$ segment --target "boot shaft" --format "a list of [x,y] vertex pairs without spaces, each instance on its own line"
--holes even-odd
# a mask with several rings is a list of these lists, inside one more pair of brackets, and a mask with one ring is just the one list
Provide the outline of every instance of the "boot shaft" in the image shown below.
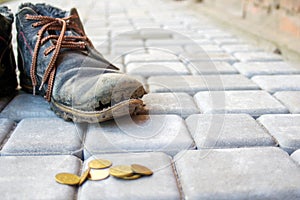
[[14,91],[17,86],[16,73],[16,65],[11,42],[12,38],[12,33],[11,35],[12,28],[12,24],[14,20],[13,15],[7,7],[0,7],[0,25],[1,23],[0,30],[0,96],[3,96],[9,94],[13,91]]

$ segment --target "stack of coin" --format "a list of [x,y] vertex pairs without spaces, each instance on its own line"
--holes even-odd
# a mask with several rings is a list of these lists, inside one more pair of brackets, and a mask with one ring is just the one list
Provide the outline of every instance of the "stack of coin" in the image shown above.
[[[108,160],[100,159],[95,159],[97,160],[93,160],[88,163],[88,169],[84,171],[80,177],[74,174],[66,173],[60,173],[55,176],[56,181],[59,183],[69,185],[81,185],[88,179],[94,181],[104,180],[105,179],[109,177],[110,175],[120,179],[128,180],[132,180],[137,179],[143,176],[151,176],[153,173],[150,169],[144,166],[138,164],[126,165],[121,165],[110,167],[112,166],[112,162]],[[109,170],[106,169],[109,168]]]
[[150,169],[144,166],[137,164],[133,164],[130,166],[124,165],[120,165],[112,167],[109,169],[110,175],[114,176],[114,177],[126,180],[134,180],[139,178],[143,176],[151,176],[153,173]]

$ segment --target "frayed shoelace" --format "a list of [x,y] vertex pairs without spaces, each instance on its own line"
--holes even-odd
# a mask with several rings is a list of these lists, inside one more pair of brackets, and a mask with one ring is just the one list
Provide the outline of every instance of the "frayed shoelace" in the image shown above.
[[[87,37],[82,29],[81,30],[73,20],[79,18],[73,15],[63,18],[53,18],[48,16],[26,15],[26,20],[33,20],[38,22],[33,23],[32,28],[41,27],[38,33],[38,37],[35,45],[30,72],[33,88],[33,92],[34,96],[37,85],[36,72],[38,55],[40,47],[48,41],[51,40],[53,44],[44,51],[45,57],[53,51],[54,51],[51,59],[47,67],[43,76],[41,85],[39,87],[40,91],[46,82],[48,86],[45,97],[49,102],[51,99],[52,91],[57,67],[56,62],[61,48],[78,49],[84,49],[88,46],[92,46],[91,41]],[[67,30],[72,30],[79,34],[78,36],[73,35],[69,36],[65,35]],[[60,31],[60,34],[50,34],[44,38],[45,31]]]

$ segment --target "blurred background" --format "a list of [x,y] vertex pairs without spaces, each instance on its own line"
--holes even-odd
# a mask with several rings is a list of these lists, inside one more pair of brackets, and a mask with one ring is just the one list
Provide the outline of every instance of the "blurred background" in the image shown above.
[[254,38],[267,46],[277,53],[283,54],[291,60],[299,60],[300,50],[300,0],[224,0],[190,0],[191,8],[212,17],[217,20],[222,24],[230,29],[235,29],[244,32],[244,34]]

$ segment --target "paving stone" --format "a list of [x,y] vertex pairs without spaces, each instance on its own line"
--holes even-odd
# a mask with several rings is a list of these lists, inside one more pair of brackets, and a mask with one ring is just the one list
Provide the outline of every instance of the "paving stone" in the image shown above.
[[0,100],[0,112],[4,109],[6,105],[10,102],[13,97],[8,97],[10,96],[6,97],[1,97]]
[[193,98],[189,95],[185,93],[149,93],[143,97],[143,100],[146,106],[149,110],[150,115],[151,114],[175,114],[180,116],[184,118],[192,114],[200,113],[194,102]]
[[66,172],[78,174],[82,162],[77,158],[73,156],[5,156],[0,158],[0,185],[1,199],[29,199],[33,200],[48,199],[60,199],[71,200],[76,199],[76,187],[66,186],[55,182],[55,174],[62,172]]
[[216,52],[220,53],[225,51],[222,49],[217,45],[207,44],[208,45],[203,44],[205,45],[189,45],[185,46],[185,49],[187,53],[191,53],[206,52],[210,53],[212,52]]
[[296,114],[300,114],[300,91],[284,91],[282,92],[277,92],[274,94],[275,98],[276,98],[284,105],[288,108],[290,112]]
[[255,46],[247,44],[228,44],[226,45],[222,45],[222,47],[226,52],[231,53],[241,52],[258,51],[263,51],[263,50]]
[[139,115],[131,119],[130,117],[117,119],[115,122],[111,121],[99,124],[90,124],[86,135],[84,157],[86,159],[93,154],[102,153],[131,152],[144,152],[159,151],[164,152],[170,155],[174,155],[180,151],[185,149],[194,148],[194,143],[183,121],[178,115]]
[[245,114],[198,114],[189,116],[186,120],[187,125],[194,139],[198,149],[208,149],[231,148],[249,147],[260,146],[275,146],[276,144],[272,137],[249,115]]
[[223,38],[216,38],[213,40],[216,44],[221,45],[236,44],[245,44],[245,41],[242,40],[237,38],[227,37],[227,38],[225,37]]
[[3,117],[11,119],[17,121],[19,121],[25,118],[49,117],[57,117],[54,113],[50,108],[49,104],[43,97],[39,96],[34,96],[30,94],[21,94],[17,96],[5,107],[5,109],[1,112],[0,116]]
[[111,54],[114,55],[116,56],[114,57],[120,57],[128,55],[126,54],[131,54],[137,52],[146,52],[146,49],[142,46],[137,47],[131,46],[121,46],[119,47],[112,47],[111,50]]
[[193,73],[192,74],[198,75],[203,74],[201,75],[218,74],[237,74],[237,71],[233,66],[226,62],[198,62],[194,61],[188,64],[188,66],[189,70]]
[[10,132],[14,129],[15,124],[12,120],[3,118],[0,118],[0,145],[2,148],[4,141],[5,143],[5,139],[9,136]]
[[108,178],[102,181],[87,181],[79,190],[79,200],[100,199],[163,199],[180,199],[180,193],[178,189],[175,176],[173,172],[171,160],[166,154],[155,152],[150,153],[133,153],[111,154],[98,154],[85,161],[85,168],[87,168],[87,163],[91,160],[97,158],[108,159],[112,161],[113,165],[128,165],[136,163],[149,167],[154,172],[152,176],[148,177],[143,177],[136,180],[126,181],[111,177]]
[[252,80],[263,89],[271,93],[274,93],[278,91],[300,91],[300,75],[277,75],[267,76],[269,75],[263,76],[256,76],[252,77]]
[[216,44],[214,42],[208,39],[193,39],[192,41],[194,42],[191,44],[200,45],[198,46],[207,45],[211,45]]
[[[220,38],[218,37],[226,38],[231,37],[232,39],[233,35],[229,33],[228,32],[223,30],[216,27],[215,28],[211,28],[211,29],[204,28],[203,30],[199,30],[198,32],[204,35],[206,36],[204,37],[213,38]],[[210,21],[209,23],[211,23]]]
[[257,75],[270,75],[289,74],[298,74],[300,73],[300,69],[297,68],[290,64],[286,62],[247,62],[245,63],[235,63],[233,66],[241,73],[248,77],[251,77]]
[[150,49],[156,49],[158,50],[167,52],[171,54],[177,55],[183,53],[184,51],[183,45],[177,45],[179,46],[175,45],[177,46],[173,45],[166,45],[158,47],[148,46],[146,44],[146,48],[148,51],[148,49],[152,50]]
[[281,148],[290,154],[294,151],[298,149],[300,149],[300,115],[298,114],[288,114],[286,115],[267,115],[261,116],[258,120],[268,131],[278,142]]
[[201,75],[195,76],[157,76],[148,78],[148,83],[150,92],[186,92],[190,94],[194,94],[199,91],[223,90],[248,90],[259,89],[259,87],[250,80],[241,75],[207,75],[199,76]]
[[257,117],[264,114],[277,114],[288,113],[288,110],[284,106],[268,93],[264,91],[252,91],[209,91],[199,92],[194,96],[196,103],[200,109],[201,113],[223,114],[226,113],[238,113],[236,114],[242,113],[249,114],[254,117]]
[[170,38],[172,37],[172,33],[171,33],[168,31],[161,29],[144,29],[140,31],[140,35],[141,33],[142,38],[147,39],[161,39],[161,38],[165,39]]
[[272,53],[266,52],[239,52],[234,54],[234,56],[238,59],[243,62],[257,62],[264,61],[262,62],[275,61],[282,61],[282,57],[280,55]]
[[214,39],[236,39],[232,34],[224,31],[207,31],[209,32],[204,32],[204,34],[207,38]]
[[291,158],[295,160],[299,165],[300,167],[300,149],[296,151],[291,155]]
[[189,54],[187,53],[181,54],[180,59],[186,62],[202,61],[205,62],[227,62],[231,64],[235,63],[238,60],[229,54],[225,53],[216,53],[212,52],[204,53],[206,52],[202,52],[200,53]]
[[125,64],[127,64],[131,62],[150,62],[169,61],[179,61],[179,59],[177,55],[172,54],[168,52],[165,52],[162,50],[157,49],[159,50],[152,51],[149,53],[132,53],[125,56],[124,60]]
[[127,72],[128,74],[135,75],[140,75],[145,77],[161,75],[185,75],[190,74],[190,73],[186,66],[181,62],[144,62],[146,63],[138,62],[131,62],[126,66]]
[[264,147],[262,148],[246,148],[232,149],[212,150],[186,151],[179,154],[174,158],[178,175],[183,189],[184,198],[193,200],[200,199],[229,199],[233,200],[248,199],[299,199],[300,195],[300,172],[299,168],[286,153],[275,147]]
[[53,118],[29,118],[21,121],[13,132],[1,151],[1,155],[67,155],[71,154],[80,157],[82,156],[82,146],[83,132],[80,125],[74,125],[74,123],[64,121],[63,119]]
[[195,43],[191,40],[187,39],[168,39],[166,40],[162,39],[159,39],[155,40],[147,40],[145,43],[146,46],[157,47],[168,45],[183,45],[191,44]]
[[112,47],[129,46],[138,47],[143,46],[144,42],[141,40],[125,40],[117,39],[119,40],[114,39],[111,41],[111,45]]

